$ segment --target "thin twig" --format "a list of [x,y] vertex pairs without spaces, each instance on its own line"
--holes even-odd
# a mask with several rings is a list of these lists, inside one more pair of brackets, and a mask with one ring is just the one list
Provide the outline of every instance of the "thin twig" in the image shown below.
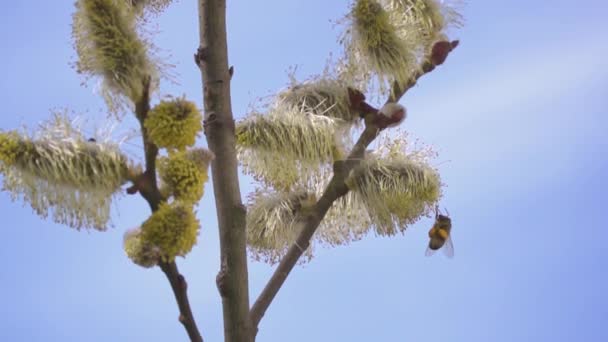
[[175,262],[166,263],[162,262],[159,266],[166,276],[170,283],[179,308],[180,313],[179,320],[186,330],[191,341],[196,342],[203,342],[203,339],[198,329],[191,310],[187,294],[187,283],[184,277],[180,274]]
[[150,141],[147,130],[144,125],[146,119],[150,109],[150,98],[149,94],[150,84],[150,76],[143,81],[143,93],[141,98],[135,105],[135,113],[140,125],[144,147],[145,159],[145,171],[140,177],[140,181],[134,184],[141,195],[148,203],[153,212],[157,210],[162,198],[157,185],[156,176],[156,160],[158,153],[158,147]]

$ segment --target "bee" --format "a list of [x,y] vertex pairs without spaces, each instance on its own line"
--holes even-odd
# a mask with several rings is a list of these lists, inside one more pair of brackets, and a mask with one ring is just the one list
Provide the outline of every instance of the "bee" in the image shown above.
[[446,210],[447,215],[442,215],[437,207],[435,210],[435,222],[428,234],[430,239],[428,246],[425,253],[426,256],[432,256],[438,249],[442,249],[445,255],[451,259],[454,255],[454,249],[451,237],[451,220]]

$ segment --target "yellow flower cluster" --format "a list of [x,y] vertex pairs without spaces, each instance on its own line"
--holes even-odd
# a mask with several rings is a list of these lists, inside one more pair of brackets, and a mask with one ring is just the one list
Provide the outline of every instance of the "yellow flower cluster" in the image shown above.
[[145,268],[155,267],[160,259],[160,249],[143,241],[141,236],[142,232],[140,228],[136,228],[126,232],[124,236],[123,247],[128,257],[136,264]]
[[159,250],[161,260],[169,262],[174,260],[175,256],[185,256],[192,248],[197,240],[199,228],[199,222],[196,218],[191,205],[178,202],[169,203],[162,203],[158,209],[141,225],[141,243],[157,247]]
[[16,132],[0,132],[0,167],[7,167],[12,165],[17,161],[18,155],[22,153],[23,149],[23,145],[19,136]]
[[213,154],[208,150],[201,148],[185,151],[171,152],[168,157],[163,157],[159,158],[158,168],[164,192],[168,195],[172,196],[177,200],[193,204],[199,201],[204,192],[204,185],[208,179],[208,167],[210,162],[213,158]]
[[162,148],[182,150],[189,146],[194,145],[196,137],[202,129],[202,117],[198,109],[194,103],[181,98],[166,101],[162,101],[150,111],[144,123],[150,138],[157,146]]

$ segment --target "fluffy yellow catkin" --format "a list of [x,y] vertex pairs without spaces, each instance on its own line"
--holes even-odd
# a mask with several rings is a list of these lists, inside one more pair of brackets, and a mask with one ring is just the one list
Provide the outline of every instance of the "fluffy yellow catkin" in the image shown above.
[[162,101],[149,112],[144,124],[151,141],[161,148],[183,150],[187,147],[194,145],[196,138],[202,129],[202,117],[199,110],[194,103],[183,98],[177,98],[169,100]]
[[173,261],[176,256],[185,256],[192,248],[197,240],[199,228],[199,223],[193,211],[192,205],[179,202],[174,202],[170,204],[166,203],[161,203],[158,210],[153,213],[141,226],[142,233],[141,234],[142,243],[157,247],[160,252],[160,258],[164,261]]
[[204,185],[208,179],[208,168],[209,164],[214,157],[212,152],[202,148],[198,148],[187,151],[181,151],[170,153],[168,157],[163,157],[159,158],[158,169],[162,184],[161,188],[166,195],[172,196],[177,200],[193,204],[199,201],[203,195],[204,189]]
[[123,240],[123,247],[128,257],[136,264],[145,268],[149,268],[157,265],[160,260],[160,249],[157,247],[150,244],[146,244],[142,239],[141,235],[142,233],[141,228],[137,228],[131,229],[125,232]]

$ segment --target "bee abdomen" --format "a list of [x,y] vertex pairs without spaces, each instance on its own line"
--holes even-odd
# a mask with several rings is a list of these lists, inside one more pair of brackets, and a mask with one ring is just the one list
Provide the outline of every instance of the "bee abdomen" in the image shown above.
[[434,250],[436,250],[442,247],[445,242],[445,240],[438,238],[434,238],[430,240],[429,245],[429,249]]

